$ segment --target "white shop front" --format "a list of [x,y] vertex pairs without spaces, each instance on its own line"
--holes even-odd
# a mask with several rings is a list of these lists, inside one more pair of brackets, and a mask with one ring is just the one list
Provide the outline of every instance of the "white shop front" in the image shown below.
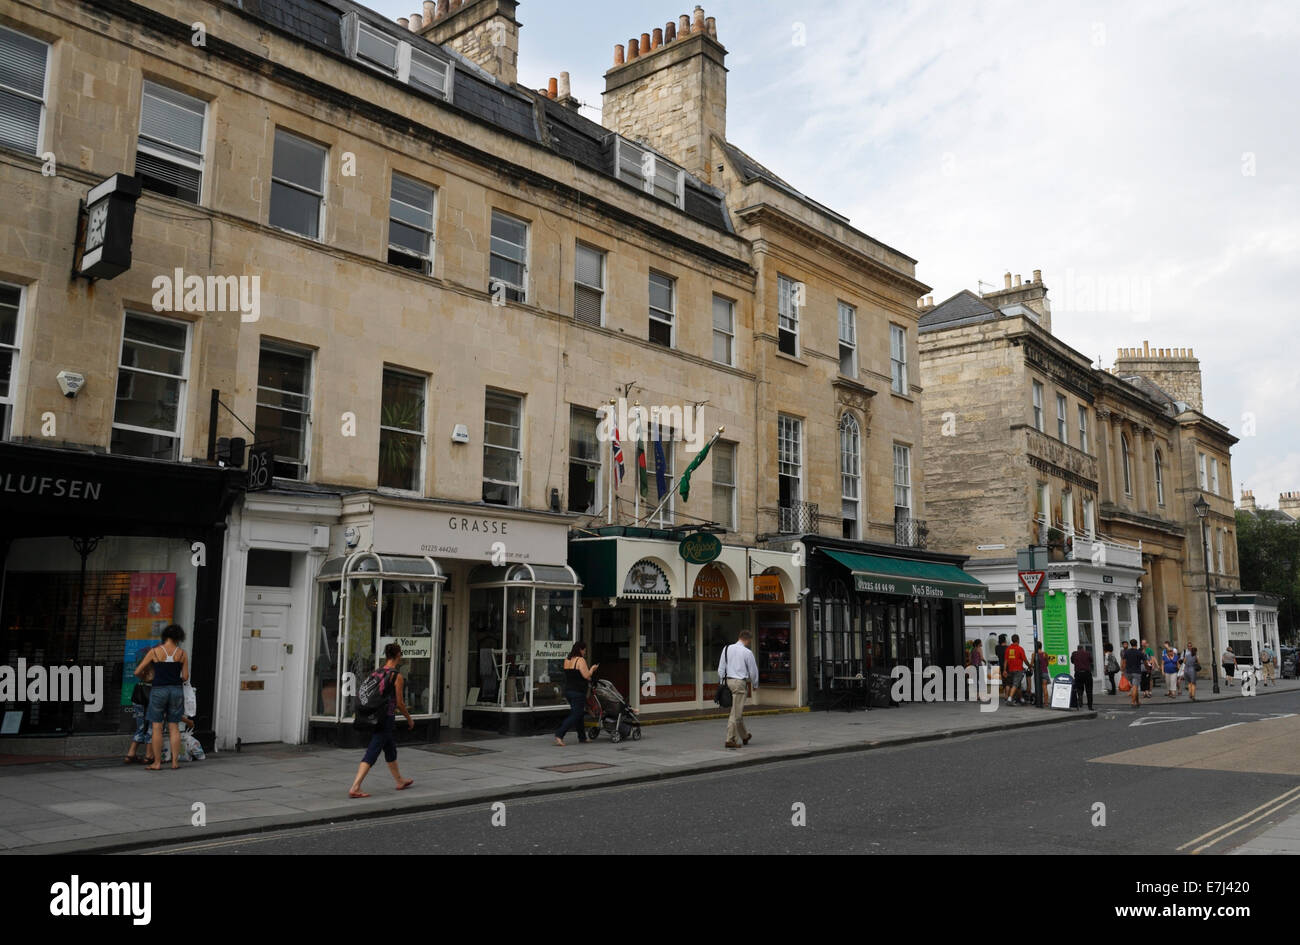
[[[1260,667],[1260,656],[1265,645],[1271,649],[1274,659],[1274,674],[1277,679],[1281,677],[1279,632],[1277,619],[1279,600],[1276,596],[1253,592],[1215,593],[1218,637],[1222,648],[1231,649],[1236,657],[1237,672],[1247,666]],[[1222,650],[1213,656],[1222,663]]]

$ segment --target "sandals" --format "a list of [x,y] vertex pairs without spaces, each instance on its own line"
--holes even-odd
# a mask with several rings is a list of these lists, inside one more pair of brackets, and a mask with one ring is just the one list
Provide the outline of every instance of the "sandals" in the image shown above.
[[406,778],[403,782],[396,787],[395,790],[400,791],[404,790],[410,787],[413,783],[413,778]]
[[357,791],[350,790],[348,796],[354,799],[367,798],[372,796],[368,793]]

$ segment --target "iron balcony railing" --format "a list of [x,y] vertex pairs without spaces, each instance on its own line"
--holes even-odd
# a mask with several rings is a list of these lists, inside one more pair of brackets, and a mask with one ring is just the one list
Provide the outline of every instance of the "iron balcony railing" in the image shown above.
[[895,524],[895,544],[899,546],[923,549],[927,548],[928,530],[926,521],[918,519],[896,517]]
[[817,532],[819,523],[819,507],[817,503],[803,502],[795,502],[791,505],[778,507],[778,531],[783,534],[812,534]]

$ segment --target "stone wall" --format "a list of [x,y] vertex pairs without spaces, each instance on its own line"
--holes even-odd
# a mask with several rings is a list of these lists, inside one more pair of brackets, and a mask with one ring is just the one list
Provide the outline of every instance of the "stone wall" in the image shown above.
[[1198,411],[1203,411],[1201,374],[1198,360],[1193,355],[1193,350],[1184,348],[1151,348],[1145,341],[1142,348],[1119,348],[1112,372],[1119,376],[1138,375],[1149,379],[1178,401],[1182,401]]

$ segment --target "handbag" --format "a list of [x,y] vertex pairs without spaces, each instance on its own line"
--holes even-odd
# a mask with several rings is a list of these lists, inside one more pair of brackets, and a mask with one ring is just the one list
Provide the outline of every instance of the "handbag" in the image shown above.
[[150,699],[151,685],[143,682],[137,682],[132,690],[131,699],[132,704],[139,707],[147,707]]
[[[714,700],[716,704],[723,708],[731,708],[733,704],[733,695],[725,679],[720,681],[715,694]],[[724,649],[724,667],[726,653],[729,648],[729,646]]]
[[1129,691],[1131,688],[1131,684],[1126,673],[1120,676],[1118,687],[1120,691]]

